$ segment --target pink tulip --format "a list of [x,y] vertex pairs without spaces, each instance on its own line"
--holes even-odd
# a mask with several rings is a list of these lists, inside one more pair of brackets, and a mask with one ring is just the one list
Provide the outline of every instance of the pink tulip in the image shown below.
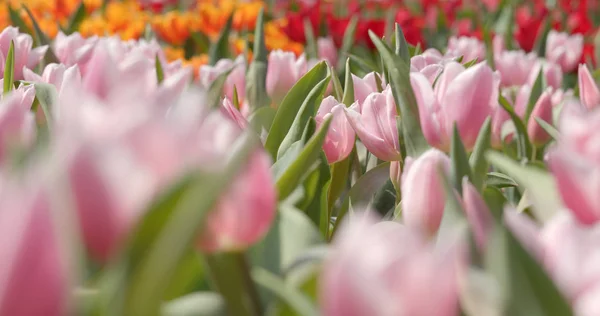
[[320,281],[321,306],[323,315],[336,316],[383,315],[381,316],[408,315],[448,316],[458,315],[458,289],[457,280],[464,268],[464,246],[453,239],[434,245],[416,231],[393,222],[376,223],[375,219],[359,214],[344,225],[333,241],[332,249],[324,265]]
[[526,53],[523,51],[505,51],[500,54],[494,56],[495,66],[500,74],[502,86],[506,87],[515,86],[520,86],[528,82],[531,73],[536,66],[538,58],[535,53]]
[[446,54],[447,58],[448,57],[456,58],[461,56],[463,57],[462,62],[465,63],[477,59],[479,63],[479,61],[483,61],[486,57],[486,53],[485,44],[478,39],[474,37],[455,37],[453,36],[449,38],[448,45],[448,50]]
[[222,108],[221,106],[222,112],[223,112],[230,118],[241,128],[245,128],[248,124],[248,122],[240,112],[232,103],[228,98],[224,98],[222,104]]
[[53,42],[52,48],[59,61],[67,66],[78,65],[83,72],[85,72],[86,65],[89,60],[98,41],[97,37],[84,38],[77,32],[67,35],[59,31],[59,32]]
[[[39,188],[33,185],[17,188],[14,184],[18,179],[10,179],[13,181],[3,181],[1,204],[0,209],[0,227],[3,237],[3,241],[0,245],[0,251],[3,263],[0,267],[0,315],[41,315],[58,316],[66,314],[69,280],[67,276],[66,261],[59,243],[58,228],[52,215],[48,196],[42,194]],[[40,182],[39,173],[36,182]],[[27,183],[36,183],[31,180]]]
[[493,219],[489,209],[485,202],[472,184],[471,184],[466,177],[462,180],[463,199],[464,209],[474,235],[476,243],[480,251],[485,251],[488,239],[489,236],[493,228]]
[[[33,113],[30,110],[34,95],[33,87],[22,87],[4,98],[0,102],[0,161],[4,162],[10,157],[11,149],[23,149],[29,147],[35,139],[36,135],[36,127]],[[1,85],[3,80],[0,80]]]
[[505,50],[505,45],[504,40],[502,36],[494,36],[492,43],[492,45],[493,53],[494,57],[501,55]]
[[[506,122],[510,122],[510,116],[502,107],[498,106],[494,110],[492,114],[491,129],[492,129],[491,142],[492,148],[498,149],[502,149],[504,140],[502,137],[502,132]],[[506,98],[506,94],[504,91],[503,94]]]
[[404,222],[407,226],[418,228],[428,234],[433,235],[437,232],[443,216],[446,200],[446,192],[439,174],[440,169],[444,171],[448,174],[450,170],[450,160],[444,153],[436,149],[430,149],[415,160],[411,157],[407,157],[405,162],[401,185],[402,197],[402,211]]
[[307,63],[306,59],[303,55],[298,58],[291,52],[285,52],[280,50],[276,50],[269,53],[268,64],[268,71],[266,79],[266,89],[274,104],[279,105],[292,87],[307,71]]
[[245,99],[245,94],[246,84],[245,79],[246,69],[244,56],[240,55],[235,60],[225,59],[220,59],[215,66],[206,65],[201,67],[199,72],[201,85],[205,88],[208,89],[214,80],[216,80],[219,75],[232,68],[234,69],[229,74],[226,80],[223,90],[224,95],[231,100],[233,100],[234,94],[234,87],[237,92],[239,100],[242,101]]
[[589,109],[597,107],[600,103],[600,90],[596,84],[586,65],[579,65],[578,76],[578,81],[579,91],[581,103]]
[[402,162],[400,161],[393,161],[391,162],[390,163],[390,179],[395,189],[399,192],[401,191],[402,175]]
[[581,59],[583,52],[583,36],[580,34],[569,35],[568,33],[560,33],[554,30],[549,31],[546,44],[546,57],[548,60],[561,66],[563,72],[567,73],[575,70]]
[[600,135],[597,131],[597,127],[600,122],[600,112],[582,113],[571,106],[565,104],[559,124],[559,128],[561,132],[561,139],[556,147],[549,152],[549,166],[556,179],[559,191],[563,201],[580,223],[584,225],[592,225],[600,221],[600,203],[596,188],[600,187],[600,151],[596,145],[600,139]]
[[347,117],[349,122],[364,145],[370,152],[381,160],[390,161],[399,160],[401,157],[399,139],[397,125],[397,112],[391,89],[389,87],[382,93],[373,93],[368,96],[362,105],[355,103],[349,108],[344,108]]
[[[360,104],[363,104],[365,100],[371,93],[378,92],[377,82],[375,76],[380,76],[376,73],[372,72],[368,74],[363,78],[360,78],[352,74],[352,78],[354,87],[355,100]],[[383,80],[382,83],[383,86]]]
[[333,116],[323,147],[324,151],[328,161],[331,164],[341,161],[348,157],[354,147],[355,141],[355,133],[344,113],[345,105],[337,101],[333,96],[329,96],[322,101],[315,118],[317,123],[317,127],[321,127],[322,122],[330,116]]
[[552,125],[553,117],[553,108],[552,99],[551,88],[549,88],[545,91],[544,91],[535,104],[527,125],[527,130],[529,137],[531,141],[534,145],[540,146],[550,141],[551,137],[539,124],[535,119],[538,118]]
[[34,68],[43,58],[49,46],[42,46],[33,48],[33,40],[31,36],[27,34],[19,33],[18,28],[10,26],[4,29],[0,34],[0,70],[4,72],[5,61],[7,57],[11,42],[12,40],[14,43],[14,80],[23,80],[23,75],[22,71],[23,67]]
[[[413,56],[411,59],[410,68],[411,72],[419,72],[425,75],[431,83],[432,85],[441,73],[443,69],[443,64],[444,60],[440,54],[439,59],[436,53],[431,53]],[[439,54],[439,52],[435,51],[436,52]]]
[[473,149],[481,127],[488,116],[492,116],[498,105],[498,94],[499,78],[484,62],[467,69],[455,62],[450,62],[446,66],[434,89],[428,79],[420,73],[411,73],[411,82],[419,108],[421,125],[426,139],[433,146],[445,151],[449,151],[454,124],[456,124],[465,147],[469,151]]
[[337,53],[337,49],[334,43],[332,38],[328,37],[324,38],[319,38],[317,41],[318,55],[319,59],[327,61],[328,65],[334,66],[337,64],[338,58]]
[[554,63],[545,61],[546,62],[538,61],[532,69],[529,76],[527,83],[530,86],[534,86],[536,80],[539,74],[540,70],[543,72],[543,76],[545,80],[547,85],[555,89],[560,89],[562,86],[563,76],[563,72],[560,66]]

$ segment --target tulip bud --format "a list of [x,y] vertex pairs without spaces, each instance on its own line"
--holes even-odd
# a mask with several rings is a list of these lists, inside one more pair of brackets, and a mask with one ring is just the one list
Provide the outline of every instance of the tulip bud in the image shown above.
[[461,139],[467,151],[472,150],[474,146],[481,127],[488,116],[492,116],[498,106],[498,97],[499,77],[484,63],[480,63],[466,70],[461,64],[454,62],[449,62],[445,68],[433,90],[431,84],[423,74],[411,72],[411,84],[414,91],[419,110],[421,124],[424,135],[429,144],[447,152],[450,147],[451,138],[455,123],[458,128]]
[[470,183],[465,176],[462,183],[463,199],[464,209],[474,235],[476,243],[480,251],[485,251],[488,238],[493,228],[493,219],[489,209],[475,187]]
[[349,122],[364,145],[370,152],[381,160],[390,161],[399,160],[401,157],[398,131],[397,126],[397,111],[391,90],[389,87],[382,93],[373,93],[368,96],[362,106],[356,103],[349,108],[344,110]]
[[327,159],[330,164],[343,160],[348,157],[354,147],[355,141],[355,133],[344,113],[345,105],[337,101],[332,95],[323,100],[318,110],[315,118],[318,129],[324,120],[329,116],[333,116],[323,147]]
[[230,118],[241,128],[245,128],[248,124],[248,122],[240,112],[239,110],[235,108],[235,107],[228,98],[224,98],[222,104],[221,110]]
[[330,37],[325,38],[319,38],[317,41],[318,51],[318,55],[319,59],[327,61],[328,64],[334,66],[337,64],[337,49],[333,41]]
[[284,52],[280,50],[276,50],[269,53],[268,64],[268,72],[266,78],[266,86],[267,92],[275,105],[279,105],[289,91],[294,85],[307,71],[307,62],[303,54],[298,58],[291,52]]
[[450,159],[441,151],[434,149],[430,149],[414,161],[411,157],[407,157],[405,162],[401,185],[402,191],[402,211],[404,222],[407,226],[416,227],[431,235],[437,232],[443,216],[446,200],[446,192],[441,178],[439,173],[440,169],[448,174],[450,169]]
[[401,192],[402,166],[401,167],[402,162],[400,161],[394,161],[390,162],[390,179],[395,188],[397,192]]
[[548,60],[561,66],[563,72],[567,73],[575,70],[581,59],[583,52],[583,36],[580,34],[569,35],[568,33],[560,33],[554,30],[549,31],[546,44],[546,57]]
[[367,74],[364,78],[360,78],[352,74],[352,78],[354,87],[355,100],[360,104],[363,104],[365,100],[371,93],[378,92],[377,82],[375,76],[379,76],[374,72]]
[[589,109],[595,108],[600,105],[600,90],[596,84],[586,65],[579,65],[578,78],[579,93],[581,102],[584,105]]
[[542,120],[551,124],[553,119],[553,108],[551,90],[545,90],[535,104],[532,112],[528,122],[527,129],[528,134],[531,141],[534,145],[540,146],[548,142],[552,138],[539,124],[534,118],[538,118]]

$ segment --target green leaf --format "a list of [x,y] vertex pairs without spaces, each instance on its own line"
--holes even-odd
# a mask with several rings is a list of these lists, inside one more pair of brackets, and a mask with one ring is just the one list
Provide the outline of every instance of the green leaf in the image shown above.
[[483,39],[486,49],[486,60],[489,66],[493,69],[495,69],[495,63],[493,46],[493,42],[491,33],[488,26],[484,24],[483,29]]
[[349,59],[352,60],[358,64],[368,72],[377,72],[379,71],[379,67],[372,61],[357,55],[352,54],[348,54]]
[[[348,156],[348,157],[341,161],[335,163],[331,165],[331,184],[329,188],[328,201],[329,210],[331,211],[336,201],[344,191],[348,185],[348,180],[350,173],[350,169],[352,156]],[[327,217],[330,218],[331,214]]]
[[249,67],[246,77],[246,97],[248,100],[250,108],[254,111],[259,108],[269,106],[271,102],[266,91],[266,77],[268,68],[267,55],[267,50],[265,45],[264,24],[264,8],[261,8],[257,19],[254,35],[253,60]]
[[227,78],[236,66],[233,66],[224,72],[218,75],[216,79],[213,81],[208,89],[207,96],[207,103],[210,108],[218,108],[221,103],[221,98],[223,93],[223,89],[226,82]]
[[404,35],[398,23],[396,23],[395,26],[395,54],[401,58],[405,63],[407,65],[410,67],[410,55],[408,47],[408,43],[407,43]]
[[513,187],[517,187],[518,185],[513,179],[506,175],[501,173],[495,172],[491,172],[487,174],[486,186],[491,187],[500,188]]
[[469,61],[464,64],[464,67],[467,68],[471,67],[478,63],[478,58],[476,58],[474,59]]
[[527,189],[534,204],[533,211],[536,218],[540,221],[544,223],[550,220],[558,211],[562,206],[559,193],[554,179],[550,174],[534,167],[527,167],[521,166],[517,163],[509,158],[499,153],[492,152],[488,152],[486,156],[491,163],[503,171],[526,189]]
[[521,157],[529,157],[531,150],[531,144],[528,137],[527,130],[523,122],[520,118],[514,111],[514,110],[508,101],[502,96],[499,96],[499,103],[504,110],[508,113],[516,129],[517,138],[519,155]]
[[416,46],[409,46],[409,50],[411,50],[411,56],[415,56],[421,54],[422,51],[421,42],[418,42]]
[[351,49],[354,44],[356,31],[358,23],[358,16],[352,16],[345,30],[342,45],[339,52],[338,56],[340,56],[338,62],[337,69],[339,70],[343,69],[344,65],[343,58],[344,57],[348,56]]
[[452,164],[452,177],[451,177],[453,186],[458,192],[462,194],[462,182],[464,177],[468,177],[470,181],[473,177],[467,156],[467,154],[463,144],[456,124],[454,124],[453,135],[451,143],[451,147],[450,156]]
[[600,32],[597,32],[594,38],[594,50],[596,63],[600,64]]
[[328,163],[324,153],[322,151],[319,160],[318,165],[315,169],[307,178],[304,182],[304,191],[305,199],[297,206],[302,210],[304,210],[314,223],[319,226],[320,229],[323,236],[326,237],[328,233],[330,222],[328,202],[328,194],[331,181],[331,175]]
[[66,30],[68,34],[70,34],[77,31],[80,25],[86,17],[86,8],[84,2],[85,1],[81,1],[76,10],[71,16]]
[[328,76],[321,81],[313,88],[305,99],[297,113],[291,127],[282,141],[278,151],[277,158],[281,157],[290,146],[295,142],[301,139],[305,127],[307,123],[311,118],[316,116],[316,113],[323,99],[323,96],[327,88],[330,81],[330,76]]
[[43,112],[46,119],[46,124],[48,131],[52,131],[54,121],[53,123],[52,109],[57,101],[58,97],[56,89],[54,85],[38,82],[32,84],[34,84],[36,99],[41,107]]
[[544,270],[523,247],[506,227],[498,225],[491,236],[485,259],[485,265],[488,271],[492,273],[500,284],[506,299],[506,304],[504,314],[519,316],[562,316],[573,315],[570,305]]
[[333,93],[337,101],[338,100],[342,100],[343,94],[343,90],[342,85],[339,78],[338,77],[335,73],[335,69],[332,67],[330,67],[331,76],[331,80],[333,87]]
[[49,47],[44,58],[45,64],[56,63],[60,63],[58,59],[52,50],[51,46],[51,42],[47,35],[42,31],[30,10],[26,6],[22,4],[22,7],[26,12],[31,20],[34,27],[35,34],[35,38],[38,46],[48,45]]
[[9,93],[14,87],[14,71],[15,66],[14,47],[14,42],[15,41],[11,40],[5,64],[3,84],[3,94],[5,95]]
[[220,59],[229,57],[230,53],[229,52],[229,41],[233,20],[234,13],[231,13],[225,25],[219,34],[216,42],[210,47],[209,52],[209,65],[215,65]]
[[155,64],[157,80],[158,84],[162,83],[162,82],[164,79],[164,73],[162,65],[157,54],[155,58]]
[[309,316],[320,315],[317,309],[309,299],[296,289],[287,285],[284,280],[264,269],[260,268],[255,268],[252,272],[252,279],[259,285],[267,289],[277,296],[286,303],[300,316]]
[[546,44],[549,31],[550,31],[552,26],[550,17],[546,17],[544,20],[542,28],[539,31],[536,38],[533,51],[535,51],[536,52],[538,56],[545,56],[546,50]]
[[342,100],[342,103],[346,105],[348,107],[352,105],[354,103],[355,99],[354,85],[352,77],[352,75],[350,67],[350,60],[349,57],[346,61],[346,69],[344,87],[344,92]]
[[500,223],[503,220],[504,206],[507,202],[506,198],[500,189],[493,187],[486,187],[483,191],[482,196],[490,211],[496,222]]
[[212,292],[195,292],[178,298],[164,304],[161,309],[161,316],[195,316],[199,315],[206,316],[227,316],[226,305],[223,299],[219,294]]
[[480,191],[483,187],[483,185],[486,179],[486,175],[489,165],[485,156],[486,151],[491,148],[491,119],[492,118],[488,117],[482,126],[478,135],[475,145],[474,149],[469,160],[469,163],[473,172],[472,177],[472,182],[476,188]]
[[11,25],[18,27],[21,32],[27,33],[31,35],[34,35],[33,31],[32,31],[24,20],[23,20],[18,12],[14,10],[10,4],[7,4],[7,8],[9,13],[10,21],[11,19]]
[[262,135],[263,132],[267,133],[270,129],[276,114],[276,110],[270,107],[261,107],[252,113],[248,118],[249,124],[252,128],[258,135]]
[[525,126],[529,121],[531,114],[533,111],[536,103],[540,97],[544,89],[543,84],[544,78],[543,71],[540,69],[533,86],[531,92],[528,102],[526,110],[524,119],[523,120]]
[[291,89],[285,97],[278,109],[274,119],[265,144],[265,148],[271,155],[276,160],[279,147],[292,126],[296,116],[303,104],[306,97],[314,88],[318,84],[327,76],[327,68],[326,63],[320,62],[302,77]]
[[514,37],[513,38],[514,18],[515,7],[509,4],[505,5],[501,12],[500,16],[497,21],[494,28],[495,33],[503,36],[505,46],[507,50],[512,50],[512,44]]
[[276,180],[276,185],[278,192],[279,200],[282,200],[289,196],[296,188],[303,177],[313,164],[317,161],[322,150],[321,148],[326,136],[331,122],[331,118],[327,118],[323,123],[321,127],[318,131],[307,143],[296,159]]
[[396,104],[399,109],[398,113],[402,118],[402,132],[407,153],[408,156],[417,157],[429,148],[428,144],[421,129],[419,117],[419,112],[414,93],[411,85],[409,73],[409,67],[400,57],[395,55],[385,43],[374,33],[369,31],[371,39],[377,48],[382,57],[389,72],[391,80],[390,83]]
[[538,117],[535,118],[536,121],[540,126],[543,129],[555,140],[558,140],[560,136],[560,134],[558,130],[550,124],[542,119]]
[[318,52],[317,43],[313,32],[312,25],[309,19],[305,18],[303,21],[304,33],[306,37],[306,42],[305,51],[307,59],[318,59]]

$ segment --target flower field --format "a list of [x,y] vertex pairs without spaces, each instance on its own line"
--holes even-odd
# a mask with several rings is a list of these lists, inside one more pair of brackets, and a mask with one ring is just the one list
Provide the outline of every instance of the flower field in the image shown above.
[[600,316],[600,66],[600,1],[594,0],[332,0],[250,1],[220,0],[5,0],[0,7],[0,299],[0,316],[134,315],[460,316]]

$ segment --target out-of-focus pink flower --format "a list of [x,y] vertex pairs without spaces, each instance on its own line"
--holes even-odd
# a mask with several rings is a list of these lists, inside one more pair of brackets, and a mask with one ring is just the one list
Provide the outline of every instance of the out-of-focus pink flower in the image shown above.
[[527,129],[528,135],[531,141],[535,145],[540,146],[548,142],[552,138],[539,124],[534,118],[538,118],[552,125],[553,117],[553,108],[552,99],[551,88],[549,88],[543,92],[535,104],[527,125]]
[[550,169],[555,176],[560,194],[564,203],[578,221],[584,225],[592,225],[600,221],[600,202],[596,188],[600,187],[600,151],[597,145],[600,140],[600,134],[597,127],[600,123],[600,112],[596,111],[589,113],[585,113],[565,104],[559,123],[559,128],[561,132],[561,139],[556,147],[550,151],[548,161]]
[[399,160],[401,157],[397,125],[397,112],[391,89],[389,87],[381,93],[371,93],[366,99],[362,105],[357,103],[348,108],[344,108],[348,120],[363,144],[370,152],[381,160],[390,161]]
[[434,89],[428,79],[420,73],[411,73],[411,82],[419,108],[421,125],[426,139],[433,146],[445,151],[449,151],[454,124],[456,124],[465,147],[468,151],[472,150],[481,127],[488,116],[492,116],[498,105],[498,97],[499,77],[484,63],[480,63],[466,70],[460,63],[450,62],[445,67]]
[[[3,259],[3,263],[0,267],[0,315],[41,315],[60,316],[66,313],[69,283],[67,264],[64,249],[59,245],[58,227],[54,226],[56,222],[52,216],[48,197],[42,193],[40,187],[36,185],[15,185],[17,179],[10,179],[13,184],[6,182],[3,178],[3,183],[0,202],[0,228],[2,232],[4,241],[0,245],[0,253]],[[36,183],[41,181],[38,173]]]
[[463,56],[462,62],[465,63],[476,59],[479,61],[483,61],[486,57],[486,53],[485,44],[475,37],[453,37],[455,36],[449,38],[448,45],[448,50],[446,56],[455,58],[456,57]]
[[501,36],[496,35],[493,39],[492,44],[493,53],[494,57],[501,55],[505,50],[505,45],[503,37]]
[[458,290],[457,280],[464,268],[464,246],[453,238],[435,246],[416,231],[393,222],[376,223],[374,218],[358,215],[349,222],[345,224],[334,240],[332,250],[324,265],[320,285],[320,293],[323,315],[336,316],[383,315],[415,315],[448,316],[458,315]]
[[241,55],[234,60],[226,59],[219,60],[214,66],[205,65],[200,67],[199,75],[200,77],[200,83],[204,88],[208,89],[214,80],[220,75],[230,69],[234,69],[229,74],[225,82],[223,89],[224,95],[231,100],[233,100],[234,94],[234,86],[239,99],[242,103],[245,98],[245,90],[246,86],[245,77],[246,70],[244,57]]
[[443,216],[446,200],[446,192],[439,174],[440,169],[448,173],[450,170],[450,159],[442,152],[436,149],[430,149],[415,160],[411,157],[406,157],[401,186],[402,190],[402,211],[404,223],[408,226],[417,228],[431,235],[437,232]]
[[0,70],[3,72],[11,41],[14,41],[14,79],[19,80],[23,79],[23,75],[22,71],[23,67],[34,68],[43,58],[49,46],[42,46],[32,49],[33,45],[33,40],[31,35],[19,33],[18,28],[10,26],[4,29],[0,34]]
[[[504,139],[502,137],[502,130],[506,122],[510,120],[510,116],[502,107],[498,106],[493,110],[492,117],[491,126],[492,130],[491,141],[492,148],[498,149],[502,149]],[[505,90],[501,93],[506,97],[507,92]]]
[[392,161],[390,164],[390,179],[397,191],[401,191],[402,175],[402,162],[400,161]]
[[332,115],[332,119],[323,147],[327,159],[330,164],[343,160],[349,155],[354,147],[355,141],[355,133],[344,113],[345,105],[336,100],[333,96],[329,96],[322,101],[315,118],[318,127],[320,127],[323,121]]
[[589,109],[595,108],[600,105],[600,90],[596,84],[586,65],[579,65],[578,76],[578,80],[579,92],[581,103]]
[[535,53],[526,53],[523,51],[506,51],[494,56],[496,70],[500,73],[502,86],[506,87],[515,86],[520,86],[528,82],[530,76],[532,71],[536,66],[538,58]]
[[[375,76],[380,76],[376,73],[372,72],[368,74],[363,78],[360,78],[352,74],[352,78],[354,87],[355,100],[362,105],[365,100],[371,93],[378,92],[377,82]],[[382,83],[383,86],[383,80]]]
[[[5,97],[0,102],[0,161],[4,162],[9,156],[11,149],[21,149],[30,146],[33,142],[36,136],[36,128],[34,116],[30,109],[32,104],[35,92],[32,87],[22,87]],[[0,84],[4,81],[1,79]]]
[[[64,90],[78,87],[81,83],[81,75],[78,66],[76,65],[68,67],[63,64],[50,64],[45,67],[41,76],[26,68],[23,69],[23,74],[26,81],[46,83],[54,85],[57,91],[58,103],[62,100],[65,93]],[[58,109],[53,109],[51,110],[55,111]]]
[[307,62],[305,56],[303,55],[298,58],[291,52],[285,52],[280,50],[276,50],[269,53],[268,64],[268,71],[266,79],[266,89],[274,104],[279,105],[289,91],[294,85],[307,71]]
[[244,128],[248,125],[248,122],[240,112],[233,104],[228,98],[224,98],[222,104],[222,108],[221,106],[222,111],[234,121],[239,127],[243,129]]
[[441,55],[437,50],[433,50],[429,49],[429,50],[420,55],[412,56],[410,66],[412,72],[419,72],[425,75],[431,83],[433,85],[436,79],[443,69],[443,64],[445,61]]
[[561,33],[551,30],[548,34],[546,45],[546,57],[548,60],[561,66],[563,72],[567,73],[576,69],[583,53],[583,35],[579,34],[570,35],[567,33]]
[[532,68],[527,83],[530,86],[534,86],[536,80],[539,74],[540,70],[543,72],[543,76],[546,81],[547,85],[555,89],[560,89],[562,86],[563,77],[563,73],[560,66],[554,63],[546,61],[538,61],[533,69]]
[[85,69],[86,64],[91,56],[98,39],[97,37],[84,38],[77,32],[69,35],[59,32],[54,40],[52,44],[52,48],[59,61],[67,66],[78,65],[83,73]]
[[334,43],[332,38],[327,37],[325,38],[319,38],[317,41],[318,55],[319,59],[327,61],[329,65],[334,66],[337,64],[337,60],[338,58],[337,53],[337,49]]
[[466,177],[465,177],[462,182],[463,199],[464,209],[474,235],[476,244],[481,251],[485,251],[488,239],[489,236],[493,227],[493,219],[489,209],[475,187],[470,183]]

